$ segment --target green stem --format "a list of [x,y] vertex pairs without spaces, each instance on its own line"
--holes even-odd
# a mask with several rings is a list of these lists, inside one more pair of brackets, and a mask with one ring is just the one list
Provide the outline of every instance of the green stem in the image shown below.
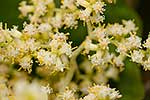
[[[72,57],[70,59],[70,68],[67,73],[66,76],[62,79],[61,83],[61,87],[59,91],[61,92],[62,91],[68,86],[71,81],[74,74],[77,69],[78,71],[78,66],[76,60],[77,57],[84,48],[84,40],[81,45],[74,51],[73,50]],[[93,30],[91,22],[87,22],[88,36],[92,39],[93,37],[94,39],[93,34],[91,34]],[[79,71],[76,72],[79,74]]]
[[75,72],[78,68],[78,66],[76,60],[77,57],[84,48],[84,41],[74,52],[73,50],[72,57],[70,59],[70,68],[67,73],[66,77],[65,77],[62,79],[60,92],[64,90],[68,85],[70,83]]
[[89,39],[93,39],[94,38],[92,32],[93,30],[91,22],[87,22],[87,24],[88,36],[91,38]]

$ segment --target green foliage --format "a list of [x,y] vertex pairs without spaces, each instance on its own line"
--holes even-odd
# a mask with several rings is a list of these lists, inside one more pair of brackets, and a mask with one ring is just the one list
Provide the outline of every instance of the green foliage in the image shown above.
[[8,27],[12,27],[12,25],[16,25],[20,27],[18,28],[21,28],[22,24],[23,21],[20,19],[18,17],[20,13],[19,14],[18,6],[21,0],[1,0],[0,7],[0,22],[7,23]]
[[130,20],[130,19],[135,21],[135,22],[139,29],[137,33],[139,34],[137,35],[141,35],[143,26],[142,21],[138,14],[134,9],[130,8],[126,5],[126,2],[125,4],[122,0],[116,4],[110,4],[112,5],[108,4],[106,7],[105,18],[106,18],[105,22],[108,23],[113,23],[117,22],[120,23],[123,19],[126,20]]
[[81,44],[85,39],[85,38],[87,35],[87,29],[86,25],[84,25],[82,21],[79,21],[78,26],[76,29],[63,29],[60,31],[65,32],[69,32],[70,34],[70,38],[69,36],[70,39],[69,40],[73,41],[73,45],[72,43],[73,46],[77,46]]
[[125,70],[121,73],[120,78],[120,80],[118,84],[118,88],[123,96],[121,99],[122,100],[142,100],[144,97],[144,87],[142,82],[141,77],[140,69],[137,64],[132,62],[128,59],[126,59],[125,64]]

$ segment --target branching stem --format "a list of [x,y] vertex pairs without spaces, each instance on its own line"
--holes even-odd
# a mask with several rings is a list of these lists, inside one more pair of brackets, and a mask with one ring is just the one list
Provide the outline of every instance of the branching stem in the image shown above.
[[78,68],[78,66],[76,60],[77,57],[84,48],[84,41],[74,52],[73,50],[72,57],[70,59],[70,68],[67,73],[66,77],[63,79],[62,80],[61,86],[62,84],[62,86],[60,91],[64,90],[69,83],[70,83],[75,72]]
[[[68,85],[71,81],[75,72],[78,68],[77,62],[76,59],[77,57],[81,52],[84,48],[85,41],[83,41],[81,45],[74,51],[73,50],[72,57],[70,59],[70,68],[67,73],[65,78],[62,79],[61,86],[61,90],[59,91],[63,91],[66,87],[67,85],[68,87]],[[87,25],[88,35],[92,40],[93,36],[91,33],[92,33],[92,26],[90,22],[87,22]]]

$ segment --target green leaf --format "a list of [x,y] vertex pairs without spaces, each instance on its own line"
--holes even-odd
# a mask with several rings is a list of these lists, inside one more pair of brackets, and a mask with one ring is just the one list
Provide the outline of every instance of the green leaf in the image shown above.
[[72,41],[72,43],[73,41],[72,46],[77,46],[81,44],[85,39],[87,35],[88,32],[87,31],[86,23],[84,26],[84,23],[82,21],[78,21],[78,27],[75,29],[71,29],[67,28],[69,29],[63,29],[63,27],[60,31],[65,33],[68,32],[70,33],[69,40],[70,41]]
[[124,4],[125,5],[120,4],[122,5],[117,4],[111,5],[108,4],[106,7],[105,16],[105,23],[121,23],[123,19],[124,20],[134,20],[137,27],[139,28],[137,33],[138,33],[139,36],[141,36],[143,25],[142,21],[140,17],[137,12],[133,9],[128,7],[128,6]]
[[141,77],[140,69],[137,64],[132,62],[128,59],[126,59],[125,62],[125,69],[121,74],[120,80],[118,84],[118,88],[123,96],[120,100],[143,100],[144,96],[144,87],[142,82]]
[[11,25],[16,25],[20,27],[18,28],[22,28],[22,26],[23,20],[19,19],[18,17],[20,13],[18,9],[19,5],[19,2],[20,4],[21,0],[1,0],[0,5],[0,22],[7,23],[7,24],[9,28],[13,26]]

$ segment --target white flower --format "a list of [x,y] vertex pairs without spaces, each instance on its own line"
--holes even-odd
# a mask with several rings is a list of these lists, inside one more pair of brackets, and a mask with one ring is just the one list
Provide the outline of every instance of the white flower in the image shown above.
[[84,52],[88,54],[89,52],[89,51],[93,50],[94,51],[98,49],[98,45],[92,43],[92,39],[91,41],[87,36],[85,43],[84,48],[85,46],[85,51]]
[[57,57],[55,62],[56,66],[56,70],[63,72],[65,67],[65,66],[59,57]]
[[19,10],[20,10],[23,16],[27,16],[27,14],[34,11],[34,9],[33,5],[27,5],[27,2],[26,1],[22,1],[20,4]]
[[52,88],[49,87],[49,83],[47,86],[41,86],[42,91],[48,94],[52,93],[53,89],[52,91]]
[[104,59],[102,58],[102,54],[103,55],[101,51],[97,51],[96,54],[92,55],[93,56],[89,56],[89,58],[91,61],[91,62],[94,66],[103,65],[104,63]]
[[107,31],[107,33],[114,36],[118,36],[119,35],[120,36],[124,34],[124,30],[123,25],[121,25],[117,23],[116,23],[112,25],[109,25],[106,27]]
[[143,61],[144,54],[143,53],[141,50],[134,50],[131,54],[131,58],[133,62],[142,63]]
[[74,0],[62,0],[62,4],[61,8],[70,8],[70,9],[74,7],[75,6],[74,2],[76,1]]
[[148,59],[141,64],[143,65],[145,70],[148,71],[146,70],[150,70],[150,57],[148,57]]
[[68,39],[66,35],[67,34],[62,33],[58,33],[54,35],[53,38],[54,39],[62,42],[67,40]]
[[29,38],[29,39],[25,41],[18,39],[17,39],[14,41],[15,47],[18,51],[19,49],[19,52],[23,53],[32,52],[36,51],[38,47],[38,42],[35,41],[35,39]]
[[40,85],[36,82],[34,82],[30,83],[30,84],[23,80],[18,81],[15,85],[14,90],[15,100],[48,100],[48,96],[47,93],[42,91],[41,86],[42,85]]
[[44,15],[47,11],[46,3],[44,2],[42,2],[42,0],[40,2],[39,1],[37,5],[34,13],[38,14],[38,16]]
[[66,89],[65,91],[59,94],[57,99],[55,100],[76,100],[74,96],[74,92],[72,90]]
[[89,94],[82,99],[78,99],[81,100],[96,100],[96,96],[93,94],[91,93]]
[[103,58],[105,62],[106,63],[107,63],[111,62],[114,56],[114,54],[110,53],[108,52],[110,51],[106,51],[103,57]]
[[0,43],[7,41],[6,40],[5,35],[1,33],[3,32],[0,31]]
[[95,28],[93,32],[92,30],[92,34],[93,34],[95,38],[100,39],[102,39],[106,37],[107,36],[106,31],[107,30],[103,27],[97,27],[99,28]]
[[44,33],[45,32],[50,32],[52,28],[50,25],[51,24],[45,23],[43,23],[39,25],[38,28],[38,32]]
[[12,56],[14,58],[18,56],[19,52],[20,51],[16,48],[10,45],[5,49],[7,50],[3,52],[7,52],[6,55],[7,56],[11,58]]
[[74,14],[65,14],[63,18],[64,18],[63,24],[66,25],[67,29],[69,27],[75,27],[77,24],[77,22]]
[[126,38],[126,43],[125,43],[128,48],[128,49],[135,48],[140,48],[141,46],[141,38],[135,35],[132,35],[128,38]]
[[106,99],[111,100],[115,100],[120,98],[121,96],[118,91],[115,91],[115,89],[112,89],[108,87],[103,85],[99,86],[100,85],[96,85],[94,86],[89,88],[88,92],[89,90],[89,94],[90,93],[94,94],[96,97],[96,99],[100,99],[105,100]]
[[95,15],[90,17],[91,22],[94,23],[98,24],[99,23],[104,21],[105,20],[105,16],[98,14]]
[[117,56],[118,57],[114,56],[113,62],[117,67],[121,67],[124,66],[123,59],[124,61],[124,57],[121,55]]
[[90,8],[86,8],[85,10],[81,10],[79,16],[80,19],[84,21],[88,22],[90,18],[89,18],[92,11],[92,9]]
[[72,49],[70,44],[65,43],[64,42],[61,46],[60,50],[59,48],[60,54],[65,54],[70,57],[71,57],[72,53]]
[[32,64],[33,62],[30,56],[26,56],[24,57],[19,60],[19,64],[21,67],[22,68],[25,70],[26,70],[30,73],[32,70]]
[[90,5],[89,2],[88,2],[85,0],[77,0],[77,4],[83,6],[84,7],[88,7]]
[[97,40],[99,41],[100,48],[104,49],[108,49],[108,45],[110,42],[109,38],[105,38]]
[[20,38],[22,35],[22,33],[18,31],[16,26],[15,25],[13,29],[11,29],[10,33],[13,37],[18,38]]
[[144,44],[142,45],[145,47],[150,49],[150,37],[148,37],[148,38]]
[[124,32],[126,33],[133,32],[137,31],[138,28],[137,28],[132,20],[127,20],[129,21],[123,20],[122,22],[125,26]]
[[36,33],[37,31],[36,27],[32,24],[26,24],[23,31],[28,34],[31,34],[32,35]]
[[63,24],[62,19],[63,18],[61,12],[57,12],[55,16],[51,18],[51,22],[50,22],[54,28],[61,28]]
[[123,41],[118,42],[117,47],[117,52],[124,54],[128,53],[127,52],[127,51],[137,48],[141,48],[141,38],[137,36],[133,35],[130,36],[130,37],[123,39],[121,40]]
[[38,47],[38,42],[35,41],[35,39],[30,39],[26,41],[25,42],[25,48],[26,48],[30,51],[35,51]]
[[100,0],[99,0],[94,4],[92,5],[94,6],[92,6],[94,10],[96,13],[101,13],[102,15],[105,10],[104,8],[105,4],[105,3]]
[[66,34],[62,33],[58,33],[54,35],[53,35],[52,39],[53,38],[50,42],[49,44],[51,48],[51,52],[52,52],[60,56],[61,55],[65,54],[70,57],[71,57],[72,52],[71,43],[68,43],[66,42],[67,38]]
[[53,67],[52,71],[53,70],[58,71],[63,71],[66,66],[65,65],[62,61],[60,57],[54,53],[47,51],[46,51],[42,49],[41,50],[37,52],[37,58],[39,62],[41,65],[45,65],[52,68]]
[[128,47],[126,47],[130,45],[126,45],[126,42],[124,41],[119,43],[118,42],[117,48],[116,52],[117,50],[117,52],[122,54],[126,54],[127,50],[128,52]]
[[[51,54],[50,52],[46,51],[43,49],[42,49],[38,51],[37,54],[37,58],[40,64],[43,65],[51,66],[52,62],[53,64],[55,60],[52,59]],[[55,58],[55,57],[54,56],[54,58]]]

